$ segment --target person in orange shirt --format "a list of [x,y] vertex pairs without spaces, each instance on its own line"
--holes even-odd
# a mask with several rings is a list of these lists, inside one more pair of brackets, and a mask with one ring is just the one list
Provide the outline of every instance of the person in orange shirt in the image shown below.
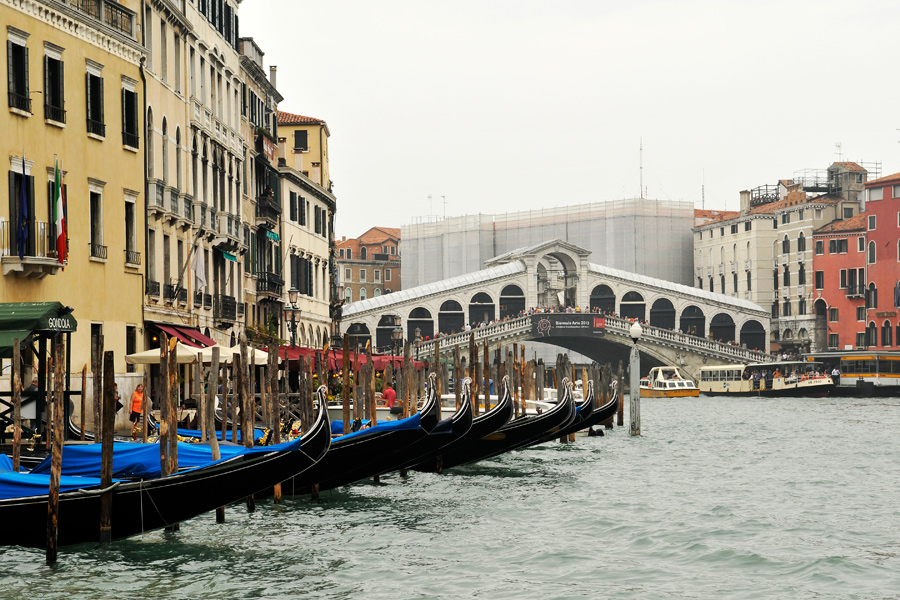
[[138,426],[143,409],[144,389],[143,384],[138,384],[131,398],[131,407],[130,420],[133,424],[131,435],[133,440],[137,439]]

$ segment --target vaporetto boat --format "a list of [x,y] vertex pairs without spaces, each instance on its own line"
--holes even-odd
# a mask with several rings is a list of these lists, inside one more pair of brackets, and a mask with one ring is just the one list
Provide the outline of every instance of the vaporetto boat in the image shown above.
[[811,361],[780,361],[782,362],[758,363],[742,365],[705,366],[700,369],[699,391],[705,395],[779,396],[826,397],[834,386],[832,378],[823,371],[822,363]]

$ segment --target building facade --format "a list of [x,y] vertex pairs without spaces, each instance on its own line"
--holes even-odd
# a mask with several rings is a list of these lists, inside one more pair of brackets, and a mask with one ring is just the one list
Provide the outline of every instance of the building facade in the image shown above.
[[326,122],[320,119],[286,112],[277,111],[280,135],[278,139],[280,157],[284,159],[285,166],[289,167],[300,173],[325,191],[331,193],[333,184],[330,178],[328,147],[330,131]]
[[[4,26],[8,108],[0,112],[0,142],[7,157],[7,199],[0,203],[0,302],[58,301],[73,308],[79,328],[72,338],[72,369],[91,364],[91,340],[102,335],[106,349],[115,352],[115,371],[126,372],[125,353],[137,350],[142,323],[143,278],[141,259],[145,221],[141,116],[144,99],[140,66],[145,54],[140,38],[139,2],[99,2],[88,4],[31,1],[0,3]],[[57,163],[60,169],[66,228],[54,218],[53,184]],[[66,267],[57,253],[57,235],[64,228],[68,233]]]
[[900,172],[889,176],[866,183],[866,217],[865,221],[866,237],[866,313],[867,347],[896,348],[900,343],[900,319],[897,314],[900,309]]
[[342,298],[345,304],[402,290],[401,279],[400,230],[395,228],[381,227],[373,227],[357,238],[349,239],[343,237],[337,244],[337,265]]
[[824,348],[826,343],[824,315],[817,315],[813,307],[816,296],[812,280],[813,260],[812,233],[832,221],[853,218],[860,211],[861,195],[867,172],[856,163],[840,162],[832,165],[813,181],[782,180],[775,186],[765,186],[741,193],[741,209],[737,216],[726,212],[708,218],[704,224],[693,228],[694,237],[695,287],[743,298],[769,308],[772,314],[770,347],[771,351],[816,351]]

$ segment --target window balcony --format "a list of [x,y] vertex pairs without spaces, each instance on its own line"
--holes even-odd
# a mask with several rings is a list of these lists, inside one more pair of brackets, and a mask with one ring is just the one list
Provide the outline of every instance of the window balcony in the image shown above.
[[134,33],[135,13],[121,5],[111,0],[74,0],[70,3],[78,10],[101,22],[107,26],[127,36],[134,40]]
[[45,119],[59,123],[66,123],[66,112],[63,108],[45,104],[44,107],[44,111]]
[[281,207],[275,199],[268,196],[262,196],[257,199],[256,214],[257,225],[261,225],[276,226],[281,214]]
[[15,230],[14,224],[9,221],[1,221],[0,226],[0,258],[2,258],[2,269],[3,275],[41,279],[47,275],[56,275],[62,266],[57,260],[55,246],[55,239],[51,239],[52,228],[50,223],[42,222],[33,222],[25,246],[23,258],[19,258],[17,240],[14,234]]
[[160,293],[160,283],[157,281],[149,280],[147,281],[146,292],[148,296],[159,297]]
[[845,291],[847,298],[865,298],[866,288],[864,284],[858,285],[848,286]]
[[236,311],[237,305],[236,300],[233,296],[221,295],[216,295],[214,299],[213,315],[215,320],[220,321],[236,321]]
[[745,260],[744,263],[744,269],[747,271],[751,270],[752,264],[751,260]]
[[26,95],[19,94],[14,92],[9,92],[8,95],[9,103],[9,107],[29,113],[31,113],[31,99]]
[[88,118],[86,121],[87,123],[87,133],[96,135],[101,137],[105,137],[106,131],[105,127],[105,123]]
[[211,309],[213,305],[213,300],[212,295],[208,293],[204,293],[203,296],[203,307],[206,309]]
[[106,260],[108,253],[108,247],[104,245],[96,243],[90,243],[90,253],[91,258]]
[[139,149],[139,135],[134,133],[123,131],[123,145],[127,146],[131,148]]
[[126,265],[133,266],[140,266],[141,262],[141,256],[140,252],[135,251],[131,250],[125,250],[125,261]]
[[193,302],[194,307],[197,308],[201,307],[203,302],[203,293],[201,292],[195,292]]
[[257,292],[261,294],[267,294],[272,296],[281,297],[284,281],[282,277],[272,272],[268,272],[262,271],[257,274]]
[[720,275],[724,275],[725,273],[725,266],[724,264],[720,264],[719,266],[718,264],[718,274]]

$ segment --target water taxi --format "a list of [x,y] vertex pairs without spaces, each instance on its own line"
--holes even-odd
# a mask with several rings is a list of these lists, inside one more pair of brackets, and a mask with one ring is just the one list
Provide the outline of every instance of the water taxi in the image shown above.
[[642,397],[699,397],[699,390],[693,379],[678,367],[674,366],[652,367],[647,377],[640,379],[640,393]]
[[702,366],[700,372],[699,390],[705,395],[787,396],[818,397],[827,396],[834,386],[834,382],[821,363],[812,361],[782,361],[784,362],[758,363],[743,365]]

